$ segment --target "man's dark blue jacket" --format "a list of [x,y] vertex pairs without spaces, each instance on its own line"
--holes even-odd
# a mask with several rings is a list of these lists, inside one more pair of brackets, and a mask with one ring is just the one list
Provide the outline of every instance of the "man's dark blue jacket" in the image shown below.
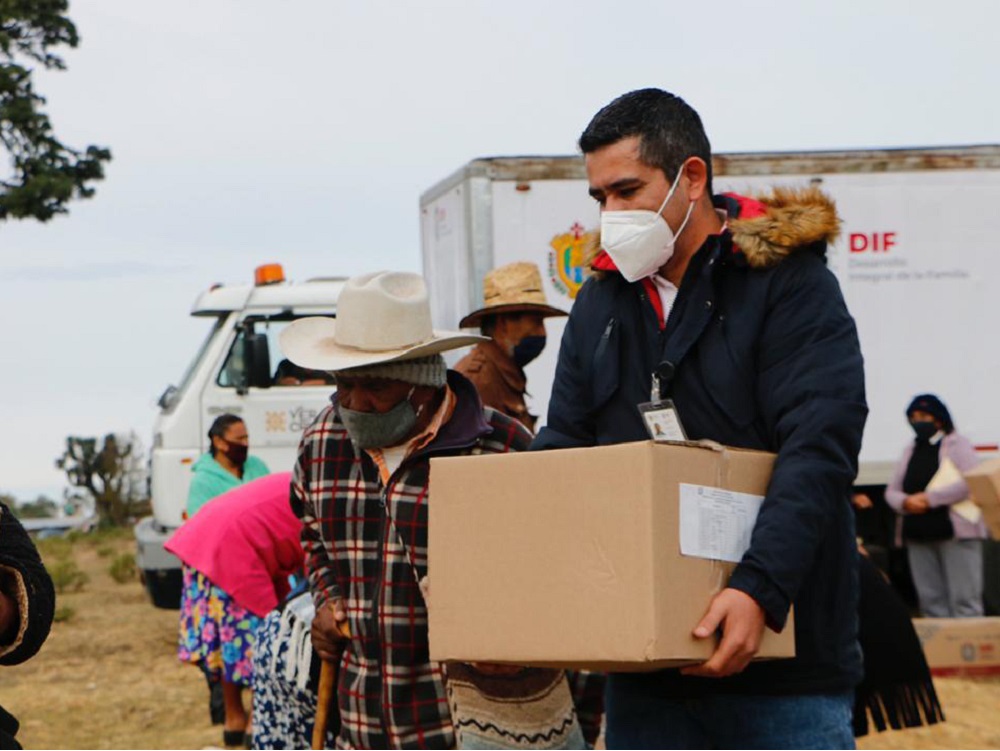
[[650,285],[628,282],[615,271],[604,272],[586,282],[574,305],[562,340],[547,421],[531,448],[542,449],[610,444],[649,438],[636,405],[650,399],[652,374],[662,361],[674,366],[668,388],[688,437],[777,453],[777,461],[748,549],[728,585],[748,593],[763,607],[769,627],[783,629],[791,605],[795,608],[796,659],[753,663],[741,674],[724,679],[689,678],[669,669],[645,678],[658,691],[687,697],[706,691],[779,694],[843,691],[855,686],[863,672],[857,637],[857,553],[849,498],[867,412],[862,360],[854,322],[847,310],[836,279],[825,265],[826,242],[836,236],[840,224],[832,202],[817,189],[776,191],[765,203],[729,196],[716,200],[730,217],[727,230],[706,240],[689,264],[664,328],[650,299]]

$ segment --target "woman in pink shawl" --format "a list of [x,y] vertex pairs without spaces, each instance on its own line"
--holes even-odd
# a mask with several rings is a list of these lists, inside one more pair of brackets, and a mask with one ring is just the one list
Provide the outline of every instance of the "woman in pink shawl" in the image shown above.
[[290,472],[270,474],[239,486],[209,501],[170,538],[165,547],[193,571],[195,579],[183,604],[178,655],[183,662],[200,663],[208,673],[222,681],[225,706],[224,745],[231,747],[243,745],[249,717],[243,705],[242,690],[252,684],[251,652],[259,622],[289,591],[288,577],[302,569],[303,555],[300,543],[301,522],[289,509]]

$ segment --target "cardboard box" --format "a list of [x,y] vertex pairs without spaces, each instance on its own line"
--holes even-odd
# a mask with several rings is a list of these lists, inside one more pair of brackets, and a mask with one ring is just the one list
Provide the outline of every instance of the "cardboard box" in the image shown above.
[[961,675],[989,675],[1000,674],[1000,617],[982,617],[978,618],[932,618],[914,619],[913,624],[922,644],[931,673],[938,676]]
[[971,497],[981,508],[983,512],[983,518],[992,536],[996,539],[1000,539],[1000,457],[983,462],[973,469],[963,474],[969,487]]
[[[621,671],[642,671],[703,661],[715,650],[715,640],[696,640],[690,633],[704,614],[712,596],[726,585],[734,564],[681,555],[679,541],[680,483],[764,495],[775,456],[766,453],[682,444],[643,442],[600,447],[516,454],[432,459],[430,480],[429,559],[430,583],[429,630],[432,660],[477,661]],[[794,629],[791,620],[780,635],[766,630],[759,656],[763,659],[794,656]]]

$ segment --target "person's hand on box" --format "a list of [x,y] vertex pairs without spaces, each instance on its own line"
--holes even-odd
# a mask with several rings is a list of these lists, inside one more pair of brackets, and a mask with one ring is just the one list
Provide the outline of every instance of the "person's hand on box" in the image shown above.
[[681,669],[682,674],[703,677],[724,677],[741,672],[749,663],[759,649],[765,625],[765,612],[754,599],[740,590],[725,588],[714,597],[705,615],[692,633],[698,639],[711,638],[721,626],[722,637],[718,646],[710,659],[699,665]]
[[910,514],[919,514],[927,512],[930,508],[929,499],[925,491],[920,493],[907,496],[903,503],[903,510]]
[[322,660],[330,662],[338,660],[344,644],[350,637],[350,631],[342,599],[337,599],[318,609],[311,628],[311,636],[314,649]]

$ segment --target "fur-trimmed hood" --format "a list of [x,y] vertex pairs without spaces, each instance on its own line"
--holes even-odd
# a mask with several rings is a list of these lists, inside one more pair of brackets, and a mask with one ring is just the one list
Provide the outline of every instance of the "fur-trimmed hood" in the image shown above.
[[[794,251],[807,248],[815,250],[818,244],[832,243],[839,236],[841,223],[834,201],[817,187],[811,186],[805,188],[775,187],[771,195],[751,197],[728,193],[716,197],[716,206],[729,214],[728,227],[733,239],[733,250],[744,258],[748,266],[759,269],[772,267]],[[613,261],[600,247],[599,235],[587,252],[587,265],[595,272],[617,271]]]
[[733,194],[726,194],[726,198],[736,201],[740,212],[728,221],[735,248],[745,256],[748,265],[753,268],[765,268],[773,266],[797,249],[812,247],[819,243],[831,243],[839,236],[841,223],[834,201],[817,187],[809,186],[804,188],[776,187],[771,195],[750,199]]

